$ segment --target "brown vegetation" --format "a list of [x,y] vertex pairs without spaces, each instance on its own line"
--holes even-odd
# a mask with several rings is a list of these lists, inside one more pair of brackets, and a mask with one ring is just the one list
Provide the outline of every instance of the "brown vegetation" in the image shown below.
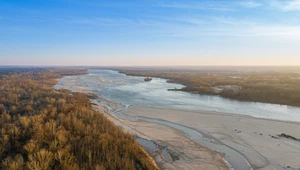
[[[179,90],[203,94],[218,95],[232,99],[279,104],[295,106],[300,106],[300,74],[295,72],[284,70],[286,71],[268,71],[264,70],[262,71],[244,70],[240,71],[230,70],[153,70],[144,70],[124,69],[119,71],[129,75],[141,76],[158,77],[167,79],[171,82],[179,83],[185,85],[186,87]],[[239,87],[241,88],[226,88],[216,94],[214,87],[227,86]]]
[[36,170],[59,169],[69,169],[73,170],[80,169],[98,170],[107,169],[111,170],[120,169],[156,169],[146,154],[131,135],[125,133],[116,127],[101,114],[91,109],[91,104],[88,97],[84,94],[78,93],[71,94],[65,90],[56,91],[52,89],[52,85],[56,83],[55,79],[61,77],[61,75],[69,75],[84,74],[86,70],[71,70],[46,69],[38,71],[29,71],[7,75],[1,75],[0,84],[0,169],[11,169],[15,170],[20,169]]
[[297,139],[296,137],[283,133],[277,136],[282,137],[290,139],[297,141],[300,141],[300,139]]

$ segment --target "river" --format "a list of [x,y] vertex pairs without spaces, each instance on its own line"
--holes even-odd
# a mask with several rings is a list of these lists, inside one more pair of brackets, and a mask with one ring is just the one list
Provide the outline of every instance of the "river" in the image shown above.
[[195,94],[179,91],[168,91],[168,89],[179,89],[185,86],[179,84],[169,83],[165,79],[155,78],[150,82],[145,82],[143,77],[129,76],[110,70],[89,70],[89,74],[85,75],[66,77],[59,79],[58,86],[65,85],[65,82],[73,82],[69,89],[74,85],[78,85],[87,87],[94,93],[103,98],[126,105],[138,105],[162,108],[167,108],[187,110],[201,110],[237,114],[245,115],[262,118],[277,120],[291,121],[300,122],[300,108],[291,106],[254,102],[249,102],[226,99],[218,96],[202,95]]

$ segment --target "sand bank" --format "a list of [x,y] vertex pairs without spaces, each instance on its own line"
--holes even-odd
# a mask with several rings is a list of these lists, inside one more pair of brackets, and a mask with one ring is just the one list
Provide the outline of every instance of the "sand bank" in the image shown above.
[[110,112],[106,111],[103,106],[93,106],[95,110],[103,113],[116,125],[120,127],[131,134],[136,135],[142,138],[153,141],[160,145],[168,148],[169,152],[172,156],[172,160],[166,159],[159,150],[152,150],[146,149],[156,162],[161,169],[166,169],[175,170],[179,169],[188,170],[199,170],[203,169],[208,170],[224,170],[228,169],[227,165],[223,162],[223,154],[213,151],[194,142],[190,139],[184,136],[181,131],[166,126],[160,125],[153,123],[141,121],[133,121],[121,119],[115,116]]
[[193,129],[198,130],[210,136],[241,153],[248,161],[251,165],[253,169],[287,169],[291,167],[290,169],[300,169],[300,142],[294,140],[281,137],[278,137],[279,134],[284,133],[300,139],[300,123],[262,119],[239,115],[222,113],[218,113],[203,111],[195,111],[179,110],[155,108],[140,106],[132,106],[122,112],[131,117],[143,117],[164,120],[189,127]]
[[[96,99],[95,103],[102,104],[93,106],[95,109],[104,114],[114,123],[129,133],[154,142],[161,147],[167,147],[172,159],[168,159],[162,153],[160,149],[146,149],[162,169],[212,169],[229,169],[224,161],[224,157],[236,170],[244,170],[251,169],[248,162],[253,169],[258,169],[267,170],[271,169],[288,170],[300,170],[300,143],[299,141],[277,136],[284,133],[300,139],[300,123],[264,119],[234,114],[204,111],[197,111],[157,108],[142,106],[124,106],[121,104],[102,99]],[[85,86],[74,86],[72,82],[69,82],[56,88],[66,88],[73,91],[91,93],[90,89]]]

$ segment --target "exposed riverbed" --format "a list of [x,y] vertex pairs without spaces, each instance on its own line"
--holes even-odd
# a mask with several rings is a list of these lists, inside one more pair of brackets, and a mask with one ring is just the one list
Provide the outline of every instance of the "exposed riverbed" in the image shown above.
[[[115,116],[121,119],[136,122],[142,121],[161,125],[181,131],[186,137],[201,145],[226,154],[224,159],[229,162],[234,169],[251,169],[250,164],[256,169],[269,166],[270,161],[254,148],[246,146],[251,144],[242,143],[236,148],[236,144],[232,144],[232,142],[240,143],[235,138],[236,136],[235,131],[239,132],[239,129],[230,129],[230,132],[223,132],[217,135],[209,135],[216,130],[209,129],[223,123],[221,119],[225,121],[230,116],[222,114],[227,112],[234,121],[230,120],[230,122],[238,124],[241,118],[248,119],[247,117],[238,117],[241,115],[284,121],[300,122],[300,108],[273,104],[234,101],[216,96],[201,95],[188,93],[179,91],[169,91],[167,89],[182,88],[182,85],[169,83],[163,79],[155,78],[150,82],[144,82],[143,77],[127,76],[111,70],[90,70],[90,74],[86,75],[67,77],[60,79],[56,88],[66,88],[75,91],[81,91],[86,88],[86,92],[91,92],[97,95],[101,98],[120,104],[114,108],[110,106],[106,105]],[[200,125],[193,123],[199,117],[203,116],[202,111],[207,111],[207,115],[211,117],[209,113],[213,116],[220,114],[217,118],[216,122],[212,121],[205,126],[205,121]],[[246,128],[237,126],[223,124],[227,128]],[[146,112],[144,107],[153,108],[162,108],[160,109],[150,109]],[[176,115],[174,110],[180,110],[180,114]],[[224,134],[231,136],[225,140]],[[192,116],[195,116],[195,120],[190,120]],[[276,167],[277,168],[284,167],[284,164]],[[140,106],[143,110],[137,112]],[[296,128],[300,128],[296,122]],[[232,116],[229,114],[234,114],[237,116]],[[252,157],[257,159],[252,161]],[[106,103],[97,103],[101,105]],[[130,106],[139,106],[136,108]],[[182,116],[186,113],[186,117]],[[206,132],[203,132],[204,128]]]

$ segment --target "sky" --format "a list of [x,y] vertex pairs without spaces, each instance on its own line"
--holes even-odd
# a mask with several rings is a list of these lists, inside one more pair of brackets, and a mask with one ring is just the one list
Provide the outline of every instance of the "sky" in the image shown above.
[[300,65],[300,0],[182,0],[66,0],[0,0],[0,65],[39,65],[68,66],[72,65],[91,66],[175,66],[228,65],[232,66],[239,65]]

